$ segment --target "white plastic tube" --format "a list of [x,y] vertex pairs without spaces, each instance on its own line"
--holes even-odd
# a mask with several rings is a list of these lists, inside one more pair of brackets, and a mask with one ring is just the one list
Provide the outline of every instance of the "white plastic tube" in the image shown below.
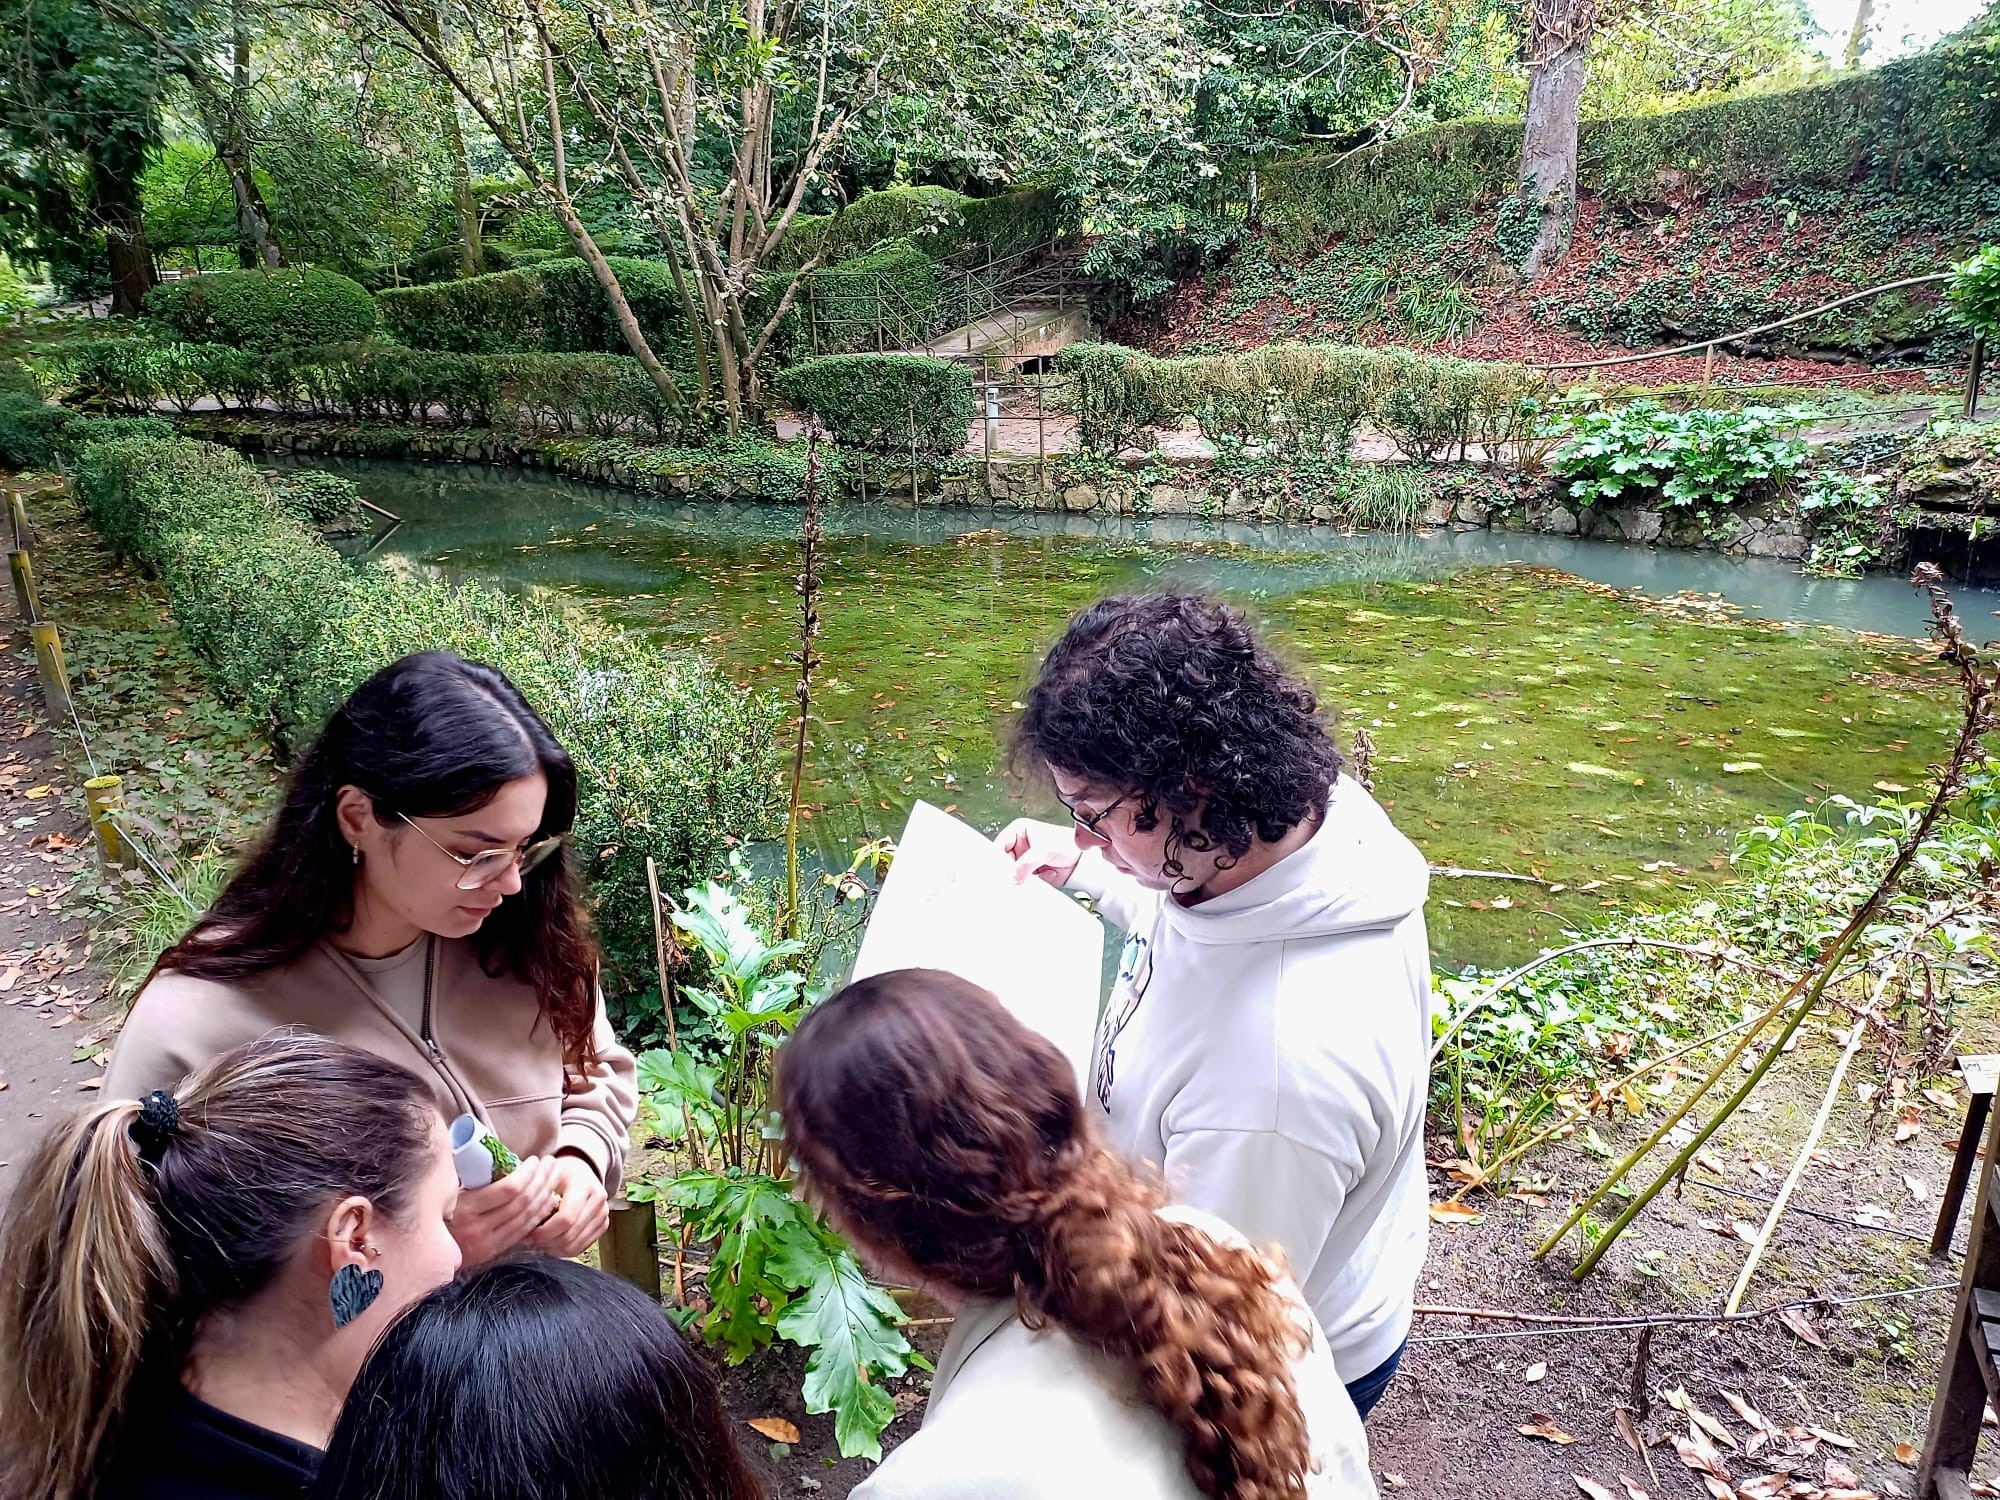
[[471,1114],[464,1114],[452,1121],[449,1132],[453,1160],[461,1187],[468,1190],[482,1188],[511,1172],[517,1163],[515,1156],[491,1130]]

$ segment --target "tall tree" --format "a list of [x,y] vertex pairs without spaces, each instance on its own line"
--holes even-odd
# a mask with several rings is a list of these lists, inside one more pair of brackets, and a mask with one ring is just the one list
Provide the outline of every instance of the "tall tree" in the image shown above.
[[89,0],[22,0],[0,10],[0,47],[4,47],[5,86],[0,89],[0,178],[9,196],[30,210],[7,218],[5,249],[79,268],[101,251],[108,263],[113,313],[134,314],[156,280],[144,233],[140,184],[147,152],[160,138],[161,75],[153,57],[120,28],[110,27]]
[[1874,0],[1857,0],[1855,15],[1844,50],[1843,66],[1851,70],[1859,68],[1868,40],[1868,33],[1873,22]]
[[1575,225],[1580,117],[1592,35],[1598,20],[1598,0],[1531,0],[1527,45],[1528,95],[1517,201],[1519,217],[1532,219],[1533,237],[1522,236],[1520,270],[1532,281],[1566,254]]
[[243,264],[276,268],[284,263],[284,255],[253,169],[253,99],[252,54],[253,32],[264,19],[252,12],[250,0],[95,0],[111,25],[127,27],[159,52],[186,89],[202,128],[226,173],[234,199]]
[[691,337],[696,406],[701,417],[734,435],[762,411],[761,367],[817,256],[768,298],[762,277],[801,213],[820,206],[857,114],[874,103],[887,77],[909,86],[930,60],[901,50],[897,7],[804,0],[445,0],[443,28],[426,0],[350,0],[360,14],[373,13],[465,103],[555,216],[603,289],[626,342],[668,401],[680,402],[679,385],[652,347],[610,262],[578,210],[582,188],[607,179],[621,184],[664,249]]

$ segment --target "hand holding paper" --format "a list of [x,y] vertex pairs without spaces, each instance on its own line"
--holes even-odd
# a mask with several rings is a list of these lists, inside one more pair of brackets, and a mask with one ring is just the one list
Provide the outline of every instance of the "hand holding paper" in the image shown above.
[[1086,1086],[1101,992],[1103,933],[1100,923],[1068,896],[1037,880],[1017,881],[1014,859],[970,826],[921,801],[912,810],[855,964],[854,979],[906,968],[930,968],[948,971],[990,990],[1017,1019],[1055,1043],[1075,1067],[1080,1089]]

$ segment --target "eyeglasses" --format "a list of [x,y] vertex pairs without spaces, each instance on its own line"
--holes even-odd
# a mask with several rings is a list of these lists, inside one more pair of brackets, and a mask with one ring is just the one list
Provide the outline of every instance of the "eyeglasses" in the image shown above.
[[400,818],[442,853],[462,867],[462,873],[455,886],[461,890],[480,890],[500,880],[510,868],[518,868],[524,877],[545,862],[561,848],[568,836],[557,835],[517,849],[493,849],[469,857],[460,855],[442,845],[406,814],[397,813]]
[[1076,805],[1057,792],[1057,799],[1070,814],[1075,825],[1088,835],[1100,838],[1099,827],[1112,812],[1139,793],[1135,791],[1124,794],[1097,812],[1090,814],[1079,812]]

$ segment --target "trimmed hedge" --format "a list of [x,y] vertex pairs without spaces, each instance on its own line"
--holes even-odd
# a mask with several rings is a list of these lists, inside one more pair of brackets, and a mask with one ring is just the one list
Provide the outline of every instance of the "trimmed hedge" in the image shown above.
[[219,345],[173,344],[132,338],[82,340],[43,350],[36,361],[48,384],[80,401],[140,411],[164,402],[185,413],[201,400],[216,400],[225,410],[272,407],[286,414],[490,426],[610,435],[635,431],[671,438],[680,426],[679,407],[670,407],[636,359],[605,354],[462,355],[415,350],[379,341],[256,354]]
[[361,680],[390,661],[415,650],[447,648],[505,671],[547,720],[578,763],[580,799],[574,852],[592,882],[599,922],[612,954],[641,986],[652,953],[643,861],[651,854],[674,889],[718,874],[733,843],[770,834],[775,816],[781,707],[772,695],[745,693],[700,655],[673,652],[556,605],[481,588],[398,578],[380,567],[355,570],[280,504],[252,466],[231,450],[190,440],[125,439],[92,447],[77,477],[77,492],[113,549],[159,576],[184,634],[210,662],[216,681],[294,745],[302,743]]
[[[1907,195],[1932,184],[2000,180],[2000,39],[1946,47],[1824,84],[1647,116],[1587,120],[1581,127],[1579,192],[1623,204],[1646,204],[1694,190],[1768,192],[1810,186],[1845,188],[1863,184]],[[1343,158],[1305,157],[1266,166],[1259,174],[1259,209],[1264,232],[1288,251],[1306,250],[1338,237],[1370,241],[1424,218],[1451,222],[1514,190],[1523,129],[1518,121],[1458,121],[1421,130]]]
[[1071,380],[1071,398],[1083,444],[1094,451],[1114,454],[1142,443],[1147,429],[1194,421],[1212,442],[1253,443],[1280,454],[1342,456],[1361,425],[1371,423],[1394,438],[1408,456],[1429,461],[1475,444],[1490,452],[1531,437],[1548,384],[1545,376],[1526,367],[1473,362],[1363,346],[1279,344],[1230,355],[1162,359],[1113,345],[1078,344],[1060,351],[1056,367]]
[[1034,188],[977,200],[940,187],[902,187],[863,194],[837,215],[798,215],[779,252],[778,267],[795,269],[824,248],[823,270],[860,256],[888,241],[908,238],[932,258],[971,264],[997,260],[1055,239],[1068,227],[1068,215],[1054,189]]
[[54,468],[74,460],[90,444],[131,436],[172,437],[173,429],[165,420],[149,417],[96,417],[45,402],[40,395],[30,392],[0,393],[0,470],[22,471]]
[[970,372],[950,360],[910,354],[848,354],[813,358],[783,373],[777,381],[780,394],[801,414],[816,417],[841,445],[890,454],[956,454],[965,448],[968,428],[977,414]]
[[[454,353],[544,352],[630,354],[609,300],[589,265],[577,257],[558,257],[506,271],[432,285],[387,289],[378,298],[384,325],[395,338],[415,348]],[[648,341],[662,363],[674,368],[690,368],[693,356],[684,311],[670,268],[658,262],[614,256],[607,258]]]
[[360,283],[338,273],[308,266],[274,270],[253,269],[185,278],[159,284],[145,296],[144,313],[181,340],[259,350],[339,343],[369,337],[378,326],[375,301]]

